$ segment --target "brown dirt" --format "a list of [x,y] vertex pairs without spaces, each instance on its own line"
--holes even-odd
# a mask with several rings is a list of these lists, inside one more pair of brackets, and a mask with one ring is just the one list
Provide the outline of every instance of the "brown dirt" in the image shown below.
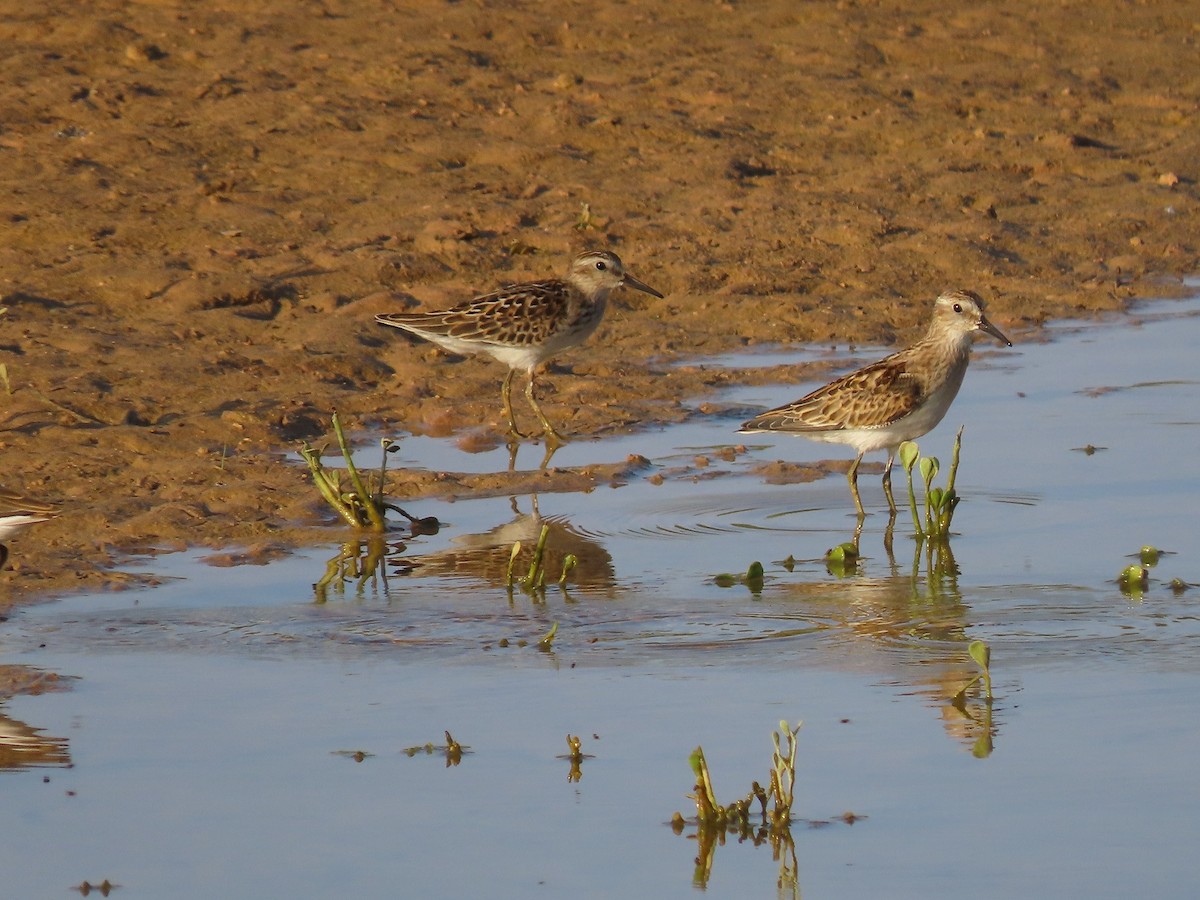
[[[0,355],[9,382],[0,417],[3,486],[64,502],[70,514],[16,537],[0,586],[10,598],[127,582],[117,567],[130,554],[196,544],[251,547],[251,556],[331,534],[303,470],[282,457],[302,439],[324,439],[335,406],[351,427],[454,435],[470,445],[499,439],[498,364],[451,358],[372,323],[375,312],[448,304],[509,280],[555,274],[583,247],[611,247],[666,299],[622,292],[597,336],[541,382],[545,409],[576,435],[622,431],[694,415],[721,374],[696,365],[665,369],[658,361],[770,342],[903,342],[917,334],[934,294],[951,285],[979,290],[999,326],[1018,336],[1047,319],[1121,308],[1130,298],[1179,292],[1179,276],[1197,272],[1200,26],[1192,0],[1107,4],[1078,0],[949,6],[942,2],[513,3],[337,1],[237,4],[159,0],[77,3],[43,0],[0,20],[0,172],[4,201],[0,261]],[[567,490],[617,475],[606,471],[440,478],[396,474],[397,496],[500,490],[511,479],[537,477]]]

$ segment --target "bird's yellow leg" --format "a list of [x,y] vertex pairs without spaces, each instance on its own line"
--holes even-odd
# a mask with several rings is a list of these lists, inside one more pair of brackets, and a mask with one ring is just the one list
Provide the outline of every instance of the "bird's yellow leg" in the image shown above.
[[858,515],[861,518],[865,516],[865,511],[863,507],[857,485],[857,480],[858,468],[862,458],[862,454],[858,454],[847,473],[847,478]]
[[517,428],[511,401],[512,380],[515,372],[516,371],[510,368],[502,384],[502,399],[505,413],[507,417],[511,434],[518,439],[522,439],[528,437]]
[[889,452],[882,483],[883,487],[888,503],[890,514],[894,517],[897,511],[897,509],[894,499],[891,484],[891,475],[894,462],[894,452]]
[[535,398],[534,392],[535,378],[534,373],[530,372],[529,381],[526,391],[527,398],[532,408],[541,422],[547,442],[547,446],[557,447],[565,443],[565,439],[557,432],[542,411]]

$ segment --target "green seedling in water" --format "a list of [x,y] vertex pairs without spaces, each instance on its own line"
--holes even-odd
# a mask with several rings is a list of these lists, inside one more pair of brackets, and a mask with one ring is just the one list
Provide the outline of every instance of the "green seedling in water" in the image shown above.
[[403,753],[411,758],[421,753],[432,755],[436,753],[444,754],[446,761],[446,767],[457,766],[461,761],[463,755],[470,752],[470,748],[455,741],[448,730],[444,732],[446,744],[442,745],[435,745],[431,742],[403,749]]
[[860,555],[857,545],[851,542],[845,542],[828,550],[823,558],[828,572],[835,577],[842,578],[855,573],[857,569]]
[[333,751],[332,755],[340,756],[352,759],[356,762],[363,762],[364,760],[375,756],[375,754],[368,751],[358,750],[340,750]]
[[[945,487],[937,487],[933,483],[940,470],[940,463],[937,457],[920,457],[919,445],[909,440],[900,445],[898,454],[906,475],[910,510],[917,535],[935,540],[943,540],[949,537],[952,518],[960,499],[955,490],[956,475],[960,460],[962,427],[957,432],[953,447],[951,464]],[[919,471],[924,487],[924,523],[919,515],[913,479],[914,467]]]
[[[1173,555],[1173,551],[1169,551],[1145,544],[1134,556],[1139,561],[1125,567],[1118,575],[1117,582],[1122,592],[1127,596],[1138,598],[1148,589],[1150,581],[1150,570],[1163,562],[1165,557]],[[1180,578],[1172,578],[1167,585],[1176,596],[1181,595],[1191,586]]]
[[1149,582],[1149,569],[1139,564],[1128,565],[1118,576],[1117,583],[1124,594],[1131,596],[1139,596],[1147,589]]
[[[735,835],[738,840],[771,847],[774,858],[780,862],[778,885],[782,891],[789,887],[797,897],[797,864],[791,830],[797,746],[796,737],[801,726],[790,727],[787,721],[780,721],[780,731],[772,734],[774,749],[767,790],[754,780],[747,796],[726,806],[718,802],[702,747],[697,747],[688,759],[695,777],[694,794],[690,794],[696,804],[696,833],[693,837],[697,842],[693,885],[705,889],[711,876],[715,848],[726,841],[726,834]],[[683,834],[689,823],[677,811],[669,822],[675,834]],[[849,825],[861,817],[847,812],[840,818]],[[755,800],[760,804],[761,817],[752,817],[750,812]]]
[[97,892],[103,897],[107,897],[122,885],[110,882],[107,878],[97,884],[93,884],[85,880],[79,885],[73,888],[86,898],[93,891]]
[[[506,583],[510,596],[515,585],[527,594],[544,593],[547,572],[545,566],[546,547],[550,533],[550,526],[543,524],[533,554],[527,573],[522,577],[515,577],[514,572],[518,558],[523,546],[521,541],[515,541],[510,551],[510,557],[506,572]],[[562,569],[557,582],[560,588],[564,589],[569,572],[578,566],[578,559],[573,553],[563,556]]]
[[714,577],[714,582],[721,587],[731,587],[742,583],[753,592],[757,593],[762,590],[765,576],[764,568],[760,562],[756,561],[751,563],[746,572],[742,574],[723,573]]
[[560,587],[564,587],[568,573],[578,565],[578,558],[573,554],[567,554],[563,560],[563,568],[558,583]]
[[[697,747],[688,759],[696,779],[695,793],[690,795],[696,802],[697,823],[706,828],[748,827],[750,808],[756,799],[760,804],[762,825],[772,829],[787,829],[792,819],[791,809],[794,800],[795,768],[797,748],[796,738],[802,723],[793,728],[784,720],[779,724],[780,731],[772,734],[774,746],[771,769],[768,779],[769,789],[764,790],[756,780],[746,797],[724,807],[718,802],[702,747]],[[676,813],[675,821],[683,817]]]
[[[794,799],[795,767],[798,745],[796,737],[802,725],[801,721],[792,729],[786,720],[780,720],[779,731],[773,732],[772,737],[774,748],[770,781],[770,794],[773,804],[770,812],[771,824],[776,827],[785,827],[791,822],[791,810]],[[764,815],[768,812],[764,806]]]
[[578,783],[582,777],[581,765],[584,760],[593,758],[592,754],[586,754],[581,751],[581,737],[567,733],[566,737],[569,753],[558,757],[570,761],[570,769],[567,780],[571,783]]
[[346,474],[350,482],[350,490],[343,490],[340,474],[327,471],[321,461],[322,452],[304,442],[300,452],[308,465],[314,484],[325,500],[341,518],[354,528],[380,533],[387,531],[384,513],[389,509],[402,515],[409,521],[414,534],[436,534],[442,524],[434,517],[417,518],[395,505],[384,501],[382,495],[386,474],[387,455],[398,451],[399,445],[386,439],[382,443],[383,455],[376,486],[372,491],[363,480],[354,462],[338,416],[336,412],[332,415],[332,426],[346,466]]
[[581,738],[576,735],[567,734],[566,739],[568,744],[569,752],[566,758],[576,763],[581,762],[586,759],[595,758],[590,754],[586,754],[581,751]]
[[538,643],[538,649],[545,651],[551,650],[555,638],[559,627],[556,621],[552,626],[548,633],[541,638]]
[[528,572],[523,581],[525,586],[531,589],[539,589],[544,588],[545,580],[545,572],[544,561],[546,544],[550,533],[549,525],[543,525],[538,538]]

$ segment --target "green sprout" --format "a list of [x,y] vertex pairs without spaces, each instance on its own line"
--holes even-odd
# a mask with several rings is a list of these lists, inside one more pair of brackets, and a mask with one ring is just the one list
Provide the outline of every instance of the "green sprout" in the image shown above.
[[581,749],[582,742],[579,736],[568,733],[566,737],[569,752],[557,758],[569,760],[570,766],[568,781],[572,783],[578,783],[582,778],[582,762],[586,759],[593,758],[591,754],[583,753]]
[[803,723],[799,722],[795,728],[791,728],[786,720],[780,720],[779,731],[771,733],[774,746],[770,779],[770,793],[773,803],[771,814],[771,824],[777,827],[784,827],[791,822],[791,810],[794,798],[795,772],[795,765],[798,746],[796,737]]
[[792,806],[794,799],[795,767],[798,745],[796,739],[802,723],[792,728],[785,719],[779,723],[780,731],[771,733],[774,746],[771,771],[768,778],[769,790],[764,790],[756,780],[746,797],[724,807],[718,802],[702,747],[697,747],[689,757],[689,762],[696,779],[694,794],[688,795],[695,800],[697,822],[704,828],[748,827],[751,805],[756,800],[760,803],[762,825],[772,829],[786,829],[792,821]]
[[721,573],[714,577],[714,582],[721,587],[731,587],[741,583],[755,593],[761,592],[765,577],[764,568],[761,562],[756,561],[751,563],[746,572],[742,574]]
[[845,542],[826,551],[824,558],[827,571],[832,575],[839,578],[856,573],[860,556],[859,548],[852,542]]
[[[549,525],[543,524],[526,574],[522,577],[518,577],[513,573],[523,545],[521,541],[515,541],[510,551],[510,557],[506,572],[506,584],[511,598],[512,591],[515,585],[528,594],[544,594],[547,575],[545,565],[546,548],[551,529]],[[563,557],[561,573],[557,581],[558,586],[565,590],[565,584],[569,572],[578,566],[578,558],[573,554],[568,554]]]
[[459,765],[464,754],[471,752],[467,745],[462,745],[455,740],[447,729],[444,733],[445,745],[436,745],[431,742],[421,745],[404,748],[402,752],[410,758],[422,753],[429,755],[439,753],[444,755],[446,768]]
[[1149,585],[1149,569],[1139,564],[1131,564],[1124,569],[1118,575],[1117,582],[1122,592],[1128,596],[1140,597]]
[[[933,483],[940,470],[940,463],[937,457],[921,457],[918,444],[911,441],[902,442],[897,453],[906,474],[909,499],[909,506],[917,536],[943,540],[949,536],[952,518],[960,499],[955,490],[956,475],[960,459],[962,426],[956,434],[951,463],[945,488],[937,487]],[[919,471],[924,487],[924,523],[919,515],[913,479],[914,467]]]
[[[754,780],[747,796],[722,807],[717,798],[702,747],[698,747],[688,758],[695,777],[694,793],[687,795],[696,802],[696,834],[688,836],[697,840],[693,883],[696,887],[706,888],[711,876],[715,848],[726,841],[726,835],[734,835],[739,842],[748,841],[757,846],[768,845],[780,864],[778,886],[796,889],[798,869],[791,829],[797,747],[796,737],[802,725],[798,723],[793,729],[786,720],[779,723],[779,731],[772,734],[774,749],[767,790]],[[675,812],[669,822],[675,834],[683,834],[689,823],[680,812]],[[861,817],[849,812],[838,818],[850,825]],[[752,817],[751,809],[757,800],[762,814]]]
[[391,510],[407,518],[415,534],[436,534],[441,525],[435,517],[416,518],[396,505],[384,501],[382,493],[386,477],[387,455],[399,451],[399,445],[389,439],[383,439],[381,443],[383,452],[377,483],[372,490],[363,480],[355,464],[338,415],[335,411],[332,417],[333,429],[346,466],[346,474],[350,482],[349,490],[343,488],[340,474],[327,471],[321,461],[322,452],[305,442],[299,451],[309,467],[314,484],[325,500],[343,520],[353,527],[379,534],[388,530],[383,511]]
[[332,755],[348,758],[360,763],[367,759],[375,756],[375,754],[365,750],[359,750],[342,750],[332,751]]
[[[315,486],[330,506],[352,527],[383,533],[386,529],[382,501],[368,490],[355,466],[337,412],[332,417],[333,428],[346,465],[346,471],[352,489],[344,492],[339,474],[332,474],[324,469],[320,459],[321,453],[305,442],[301,450],[301,454],[309,467]],[[380,492],[382,489],[382,472],[381,468]],[[387,447],[384,458],[386,464]]]
[[538,649],[545,651],[550,651],[551,649],[559,627],[557,622],[554,622],[548,633],[541,638],[538,643]]

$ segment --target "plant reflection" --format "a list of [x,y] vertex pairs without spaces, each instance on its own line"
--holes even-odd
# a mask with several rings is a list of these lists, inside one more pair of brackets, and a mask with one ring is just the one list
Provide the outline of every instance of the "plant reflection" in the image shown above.
[[[850,641],[850,654],[919,646],[937,648],[938,652],[922,660],[914,687],[940,710],[947,732],[981,758],[991,753],[999,728],[994,719],[991,700],[978,696],[979,691],[963,689],[963,685],[975,681],[976,671],[967,651],[972,637],[968,634],[969,608],[964,602],[959,583],[960,571],[949,536],[914,536],[911,561],[906,567],[897,560],[894,550],[894,516],[883,533],[885,574],[878,574],[878,565],[869,555],[861,553],[862,525],[860,520],[850,540],[827,552],[821,562],[834,581],[793,585],[788,594],[805,599],[807,611],[837,623],[852,635],[869,641]],[[785,567],[796,566],[796,560],[784,560]],[[915,680],[908,671],[903,680]]]
[[339,548],[338,553],[327,562],[324,575],[313,585],[316,603],[321,604],[327,603],[331,592],[342,598],[350,586],[355,597],[363,596],[367,585],[381,583],[386,590],[387,572],[383,563],[389,556],[402,554],[406,545],[401,541],[387,541],[380,535],[372,535],[345,542]]
[[[772,853],[772,859],[780,865],[777,886],[780,897],[800,898],[801,894],[798,877],[798,865],[795,848],[790,826],[773,827],[740,823],[724,827],[694,823],[696,832],[687,836],[698,843],[692,878],[692,885],[701,889],[706,889],[712,876],[716,849],[732,838],[740,844],[750,844],[755,847],[770,846]],[[682,834],[688,825],[682,819],[672,825],[677,834]]]
[[[772,847],[774,860],[781,865],[777,885],[781,895],[799,897],[798,868],[791,831],[794,796],[797,737],[801,723],[793,727],[785,719],[779,723],[779,731],[771,733],[774,747],[767,789],[754,780],[747,795],[723,806],[717,799],[703,748],[698,746],[688,760],[696,779],[692,798],[696,805],[696,817],[689,823],[678,811],[672,818],[672,829],[681,835],[689,824],[695,825],[697,832],[688,838],[697,840],[699,848],[693,873],[693,885],[706,889],[712,873],[716,845],[725,843],[728,835],[734,835],[740,843],[749,842],[756,846],[768,844]],[[757,818],[752,811],[756,802],[760,810]],[[858,816],[843,819],[850,825]]]

